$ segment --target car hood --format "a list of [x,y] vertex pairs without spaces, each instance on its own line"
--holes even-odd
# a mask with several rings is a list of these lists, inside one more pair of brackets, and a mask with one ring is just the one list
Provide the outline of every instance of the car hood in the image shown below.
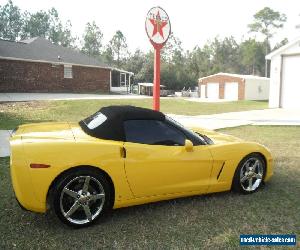
[[199,133],[203,135],[205,135],[211,139],[214,143],[215,144],[224,144],[237,142],[241,142],[242,140],[236,137],[218,132],[211,130],[203,128],[189,128],[195,132]]
[[74,137],[71,129],[69,123],[65,122],[42,122],[44,123],[40,123],[28,124],[19,126],[15,132],[12,136],[12,138],[16,138],[16,137],[29,141],[39,139],[49,139],[53,140],[57,139],[62,140],[74,140]]

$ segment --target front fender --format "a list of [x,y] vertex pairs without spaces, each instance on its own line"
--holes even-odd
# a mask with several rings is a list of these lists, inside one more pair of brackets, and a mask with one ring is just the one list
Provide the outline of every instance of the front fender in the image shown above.
[[235,171],[239,164],[242,159],[246,156],[252,153],[258,153],[262,155],[265,159],[266,163],[266,174],[264,180],[265,182],[269,180],[273,174],[273,161],[272,156],[269,150],[264,146],[260,144],[253,142],[238,142],[223,144],[219,144],[211,145],[210,149],[213,159],[213,167],[211,177],[211,184],[208,192],[218,192],[224,190],[230,190]]

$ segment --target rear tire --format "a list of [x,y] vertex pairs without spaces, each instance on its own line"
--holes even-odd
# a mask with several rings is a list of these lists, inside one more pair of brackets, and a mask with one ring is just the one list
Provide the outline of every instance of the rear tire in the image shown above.
[[52,202],[55,214],[61,221],[69,226],[77,228],[88,226],[96,222],[99,218],[105,214],[105,212],[111,208],[112,200],[112,192],[109,181],[107,180],[105,176],[96,170],[80,168],[72,170],[62,175],[57,182],[54,188]]
[[266,165],[264,159],[260,154],[256,153],[252,153],[248,155],[239,163],[239,164],[235,172],[233,183],[232,187],[234,191],[245,194],[250,194],[255,192],[262,186],[266,171]]

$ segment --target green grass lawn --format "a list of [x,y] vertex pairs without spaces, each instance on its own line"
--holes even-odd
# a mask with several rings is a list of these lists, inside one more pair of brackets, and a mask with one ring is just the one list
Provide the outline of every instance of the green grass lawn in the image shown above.
[[263,188],[253,195],[241,195],[229,192],[180,199],[115,210],[112,214],[92,227],[78,230],[73,230],[63,225],[52,215],[43,215],[23,211],[18,206],[14,198],[9,175],[9,158],[0,158],[0,249],[97,249],[110,248],[135,249],[192,249],[196,248],[215,249],[239,249],[239,234],[297,234],[299,243],[300,229],[300,164],[300,126],[294,127],[245,126],[236,128],[224,129],[220,131],[249,140],[257,141],[264,144],[270,148],[275,159],[274,176]]
[[[98,100],[85,100],[63,101],[42,101],[26,102],[4,103],[0,103],[0,129],[12,129],[21,124],[28,123],[46,121],[78,121],[88,116],[97,111],[100,107],[111,105],[131,105],[149,108],[152,108],[152,99],[148,98],[148,99],[127,99]],[[267,102],[261,101],[242,101],[218,103],[201,103],[183,100],[184,99],[170,99],[161,99],[161,111],[167,113],[189,115],[214,114],[218,113],[249,110],[260,109],[267,108]]]

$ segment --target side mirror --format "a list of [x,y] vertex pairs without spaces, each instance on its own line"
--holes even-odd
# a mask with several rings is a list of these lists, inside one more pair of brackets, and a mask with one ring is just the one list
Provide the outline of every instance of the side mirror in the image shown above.
[[193,143],[189,140],[185,140],[185,147],[186,151],[189,151],[187,152],[193,151]]

